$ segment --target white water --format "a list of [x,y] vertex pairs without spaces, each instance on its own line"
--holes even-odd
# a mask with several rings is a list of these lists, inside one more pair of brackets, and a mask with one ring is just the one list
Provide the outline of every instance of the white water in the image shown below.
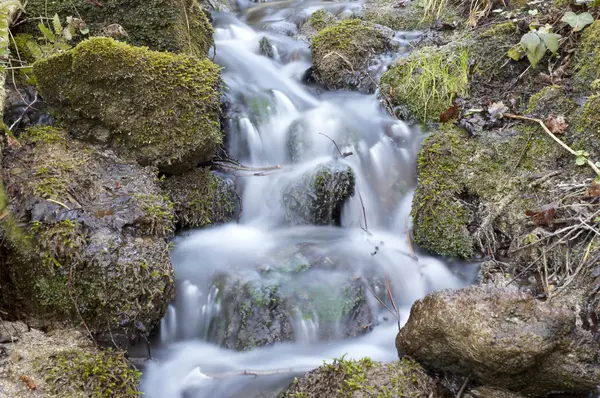
[[[172,257],[176,271],[178,295],[161,324],[160,342],[154,350],[155,361],[145,369],[142,388],[148,398],[185,397],[237,397],[272,396],[286,386],[294,376],[344,354],[349,358],[371,357],[375,360],[390,361],[397,359],[394,339],[398,329],[396,321],[369,295],[369,304],[377,317],[373,331],[357,338],[319,341],[320,320],[313,314],[298,313],[293,323],[295,341],[241,352],[220,348],[210,326],[222,318],[222,288],[212,283],[216,274],[226,274],[237,280],[254,280],[261,277],[258,268],[282,259],[281,253],[309,242],[322,256],[341,257],[348,263],[347,270],[322,270],[308,274],[312,283],[340,284],[358,276],[366,278],[370,274],[388,275],[403,323],[407,320],[411,304],[433,290],[461,287],[472,279],[473,267],[460,278],[442,260],[418,253],[418,259],[412,258],[407,229],[415,178],[415,155],[424,135],[419,130],[387,116],[375,96],[344,92],[324,92],[320,89],[304,85],[299,81],[310,66],[310,50],[306,43],[278,33],[282,26],[296,26],[312,12],[324,5],[341,14],[351,12],[358,3],[287,3],[286,7],[261,4],[259,18],[251,9],[244,12],[255,22],[252,28],[228,13],[215,15],[216,62],[222,66],[232,115],[228,144],[230,155],[251,166],[284,165],[283,169],[256,176],[240,175],[235,182],[244,204],[240,222],[188,233],[178,238]],[[352,166],[365,211],[357,194],[346,202],[342,215],[342,227],[287,226],[281,199],[282,189],[302,173],[338,156],[338,151],[329,139],[318,133],[324,133],[336,141],[342,152],[353,152],[352,156],[337,160]],[[289,129],[294,124],[300,124],[304,142],[308,143],[297,162],[291,163],[287,141]],[[259,40],[266,36],[276,49],[273,61],[259,54]],[[246,370],[263,371],[292,368],[295,372],[256,377],[238,374]],[[373,72],[376,77],[396,55],[383,57]],[[415,34],[397,34],[396,38],[401,45]],[[369,233],[363,229],[365,215]]]

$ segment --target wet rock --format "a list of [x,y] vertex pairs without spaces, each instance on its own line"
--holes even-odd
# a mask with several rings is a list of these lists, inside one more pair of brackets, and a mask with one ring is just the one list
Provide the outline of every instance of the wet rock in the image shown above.
[[529,294],[491,287],[470,287],[457,291],[445,291],[431,294],[414,304],[408,321],[397,336],[396,343],[400,355],[408,355],[429,368],[465,376],[471,374],[474,381],[487,385],[510,390],[529,396],[544,396],[551,393],[584,393],[594,388],[600,378],[600,345],[576,326],[575,312],[569,309],[537,301]]
[[104,0],[100,4],[86,0],[75,0],[71,2],[58,1],[50,2],[42,0],[27,1],[26,16],[31,22],[22,26],[20,30],[38,34],[37,22],[40,16],[59,14],[60,19],[64,22],[68,16],[76,16],[83,19],[90,31],[90,36],[96,36],[110,25],[117,24],[121,26],[127,34],[119,37],[134,45],[145,46],[155,50],[187,53],[200,57],[205,57],[213,42],[212,34],[213,30],[204,11],[200,8],[195,0],[150,0],[124,3],[119,0]]
[[[323,256],[318,248],[307,244],[281,249],[257,265],[258,277],[254,276],[249,279],[237,279],[243,276],[217,278],[215,285],[226,294],[219,300],[223,309],[217,320],[213,320],[211,333],[216,341],[231,349],[244,350],[285,341],[321,341],[353,337],[369,332],[375,320],[367,299],[368,292],[361,279],[350,280],[343,274],[335,271],[340,268],[347,269],[350,259],[335,255]],[[376,280],[371,280],[372,285],[380,287]]]
[[12,343],[17,341],[21,338],[23,333],[29,332],[29,327],[24,323],[19,321],[15,322],[10,322],[2,321],[0,325],[0,343]]
[[355,178],[353,170],[346,164],[337,162],[323,163],[315,169],[302,175],[285,189],[283,193],[283,202],[286,209],[286,218],[294,225],[310,224],[319,225],[340,225],[342,208],[346,200],[354,194]]
[[41,97],[32,86],[27,86],[19,87],[15,88],[12,84],[6,87],[6,98],[3,113],[3,121],[16,137],[26,128],[36,125],[52,125],[52,119],[48,114]]
[[275,55],[274,47],[273,46],[270,42],[267,37],[263,37],[259,42],[259,49],[261,54],[269,58],[273,59]]
[[408,359],[403,359],[397,362],[389,363],[377,363],[368,358],[364,358],[356,361],[337,359],[332,363],[324,365],[295,380],[282,394],[281,398],[304,397],[310,398],[331,397],[361,397],[382,396],[405,397],[422,397],[439,398],[447,396],[437,382],[428,375],[418,363]]
[[312,43],[312,55],[315,72],[315,80],[323,84],[332,90],[344,89],[349,90],[358,90],[364,92],[371,92],[375,89],[368,75],[367,69],[375,55],[384,53],[393,47],[392,40],[394,32],[386,28],[355,19],[349,19],[324,29],[315,36]]
[[163,186],[173,201],[177,224],[181,228],[192,228],[218,224],[230,221],[236,209],[237,197],[233,180],[224,177],[212,172],[206,168],[198,168],[178,176],[172,176],[165,179]]
[[151,51],[126,45],[108,38],[93,38],[80,44],[72,50],[53,57],[36,62],[34,68],[40,90],[48,104],[54,107],[63,125],[69,126],[70,131],[77,139],[111,146],[123,157],[131,158],[143,166],[150,165],[157,166],[163,173],[178,174],[212,159],[216,147],[222,143],[222,134],[219,129],[220,95],[218,67],[207,59],[202,60],[192,57]]
[[173,231],[173,205],[158,186],[155,169],[128,164],[111,152],[72,139],[63,131],[49,127],[38,127],[27,131],[22,137],[20,146],[6,151],[3,161],[4,170],[2,176],[6,188],[8,205],[0,224],[0,234],[4,243],[0,259],[2,267],[2,298],[7,308],[26,317],[36,316],[45,327],[64,322],[79,326],[83,320],[89,329],[101,339],[108,335],[108,341],[117,340],[127,342],[141,333],[134,326],[140,321],[148,331],[159,322],[174,294],[173,273],[169,256],[168,241]]

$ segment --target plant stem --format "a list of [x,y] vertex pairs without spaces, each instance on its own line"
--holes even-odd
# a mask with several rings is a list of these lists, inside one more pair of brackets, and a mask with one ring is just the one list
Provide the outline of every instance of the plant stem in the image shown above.
[[[528,121],[535,122],[541,125],[542,127],[548,135],[565,149],[576,157],[580,157],[575,150],[574,150],[561,140],[552,133],[544,123],[541,119],[533,118],[528,117],[519,115],[511,114],[504,114],[504,116],[509,118]],[[590,159],[586,157],[586,161],[588,164],[594,171],[600,177],[600,170]]]

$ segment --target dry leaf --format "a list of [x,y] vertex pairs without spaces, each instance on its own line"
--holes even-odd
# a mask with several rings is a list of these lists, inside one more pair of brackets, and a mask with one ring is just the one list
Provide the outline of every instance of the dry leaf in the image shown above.
[[532,218],[533,223],[539,226],[547,226],[552,224],[555,218],[556,214],[556,208],[552,205],[546,205],[541,208],[534,210],[526,210],[525,214]]
[[587,188],[587,196],[591,197],[595,197],[600,196],[600,184],[595,181],[593,181],[591,185]]
[[460,114],[460,110],[458,106],[454,103],[452,106],[443,112],[440,116],[440,122],[442,123],[446,123],[450,121],[458,118]]
[[25,375],[20,376],[20,380],[26,384],[28,389],[32,390],[36,390],[37,387],[32,379],[32,378],[29,377]]
[[565,120],[564,116],[561,115],[557,116],[551,115],[545,122],[546,125],[551,132],[555,134],[562,134],[567,130],[568,126],[568,125]]
[[488,112],[491,117],[491,119],[498,119],[503,117],[503,114],[509,111],[508,107],[501,101],[497,102],[495,102],[491,104],[488,108]]

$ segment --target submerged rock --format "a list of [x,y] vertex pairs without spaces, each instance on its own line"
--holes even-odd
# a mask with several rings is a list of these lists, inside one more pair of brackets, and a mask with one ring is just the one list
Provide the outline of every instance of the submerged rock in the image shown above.
[[310,224],[319,225],[341,225],[341,212],[346,199],[354,195],[355,183],[355,176],[353,170],[345,163],[332,162],[322,164],[315,169],[304,174],[283,190],[283,202],[286,209],[286,218],[294,225]]
[[98,2],[84,0],[58,1],[32,0],[27,2],[25,10],[27,18],[34,22],[25,24],[27,30],[38,33],[37,26],[40,17],[58,15],[61,21],[65,21],[67,17],[72,16],[83,19],[89,29],[91,36],[96,36],[105,31],[109,25],[118,24],[128,33],[121,38],[134,45],[147,46],[154,50],[177,52],[182,52],[204,58],[213,43],[213,30],[205,12],[201,8],[197,0],[152,0],[125,2],[118,0],[105,0]]
[[421,366],[412,360],[406,359],[391,363],[382,363],[374,362],[367,357],[356,361],[342,359],[335,359],[332,364],[326,364],[295,380],[279,397],[283,398],[304,397],[308,398],[335,397],[352,397],[356,398],[380,396],[385,397],[417,397],[440,398],[447,396],[439,384],[425,372]]
[[144,48],[133,47],[108,38],[94,38],[83,42],[70,51],[36,62],[33,68],[40,90],[45,99],[56,111],[62,122],[76,138],[86,141],[108,145],[116,149],[120,156],[133,159],[143,166],[150,165],[156,166],[164,173],[177,174],[211,160],[215,150],[222,142],[222,134],[219,128],[220,100],[220,83],[218,67],[208,59],[200,60],[194,57],[150,51]]
[[21,140],[22,146],[6,151],[3,163],[4,169],[2,177],[6,186],[6,208],[0,223],[0,235],[4,244],[0,249],[3,304],[13,312],[40,319],[43,325],[62,324],[80,325],[82,321],[101,340],[127,345],[128,340],[147,332],[159,322],[174,294],[173,273],[169,257],[168,240],[174,229],[172,204],[158,187],[155,169],[128,164],[109,151],[72,140],[65,132],[49,127],[29,129]]
[[356,19],[349,19],[324,29],[315,36],[312,43],[312,55],[315,72],[315,79],[332,90],[344,89],[351,90],[356,89],[360,91],[373,91],[374,87],[368,75],[367,68],[375,55],[384,53],[392,48],[392,40],[394,32],[386,28]]
[[236,209],[237,196],[233,181],[211,172],[206,168],[198,168],[178,176],[172,176],[165,179],[163,186],[173,201],[177,224],[179,228],[194,228],[223,223],[231,220]]
[[537,301],[530,295],[513,290],[485,286],[481,287],[470,287],[457,291],[444,291],[431,294],[414,304],[408,321],[397,336],[396,343],[400,355],[407,355],[415,359],[428,368],[465,376],[471,374],[474,381],[484,384],[514,391],[529,396],[543,396],[553,393],[585,393],[595,388],[600,378],[600,343],[594,341],[591,335],[576,328],[576,314],[571,309]]

